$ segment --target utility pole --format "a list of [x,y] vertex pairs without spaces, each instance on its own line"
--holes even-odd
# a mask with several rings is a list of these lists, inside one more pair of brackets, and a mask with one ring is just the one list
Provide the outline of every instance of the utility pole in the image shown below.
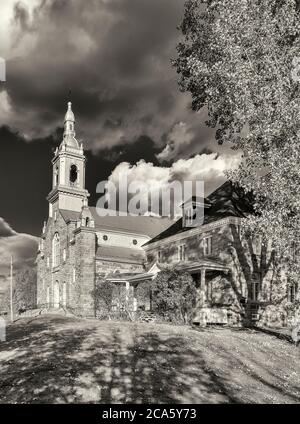
[[11,322],[13,322],[13,258],[11,254],[11,258],[10,275],[10,306]]

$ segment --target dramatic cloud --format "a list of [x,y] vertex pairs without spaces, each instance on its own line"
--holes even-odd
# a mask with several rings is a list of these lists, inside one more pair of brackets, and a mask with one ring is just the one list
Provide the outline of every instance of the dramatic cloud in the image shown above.
[[0,237],[7,237],[15,235],[16,233],[10,226],[7,222],[5,222],[3,218],[0,217]]
[[[124,162],[120,163],[113,171],[108,180],[118,189],[120,181],[122,184],[126,178],[128,184],[135,182],[137,189],[143,192],[141,198],[148,199],[148,194],[156,190],[166,191],[174,181],[178,181],[183,184],[186,181],[204,181],[205,196],[225,181],[224,171],[237,167],[241,159],[239,154],[233,155],[225,155],[219,156],[215,153],[210,154],[201,154],[187,160],[181,159],[175,162],[169,167],[162,167],[156,166],[152,163],[141,160],[134,165]],[[113,190],[109,193],[113,195]]]
[[[90,205],[97,202],[96,184],[110,175],[115,168],[123,162],[128,162],[131,173],[138,172],[155,172],[158,185],[160,178],[170,179],[173,175],[184,175],[184,169],[194,168],[194,174],[207,179],[206,186],[209,190],[223,180],[216,168],[224,162],[230,167],[230,151],[215,145],[213,131],[205,126],[206,110],[195,113],[190,109],[190,96],[179,92],[176,73],[171,64],[171,58],[176,57],[176,45],[180,36],[176,26],[181,22],[185,0],[21,0],[6,0],[0,4],[0,56],[7,60],[7,82],[0,85],[0,180],[5,182],[1,188],[1,216],[5,216],[15,230],[38,235],[47,216],[47,203],[45,199],[51,188],[51,161],[54,149],[60,142],[62,135],[62,126],[70,89],[76,120],[77,138],[84,143],[87,159],[86,185],[91,194]],[[196,168],[202,164],[199,155],[207,162],[205,170],[213,163],[211,172],[199,174]],[[213,159],[200,153],[217,152],[221,155]]]
[[177,157],[181,150],[186,150],[186,147],[190,145],[194,138],[194,134],[191,130],[187,125],[187,124],[183,122],[178,122],[180,123],[174,125],[167,137],[167,144],[163,151],[158,154],[157,157],[160,160],[164,160],[169,161]]
[[68,1],[56,0],[27,1],[23,2],[8,2],[5,7],[0,6],[3,23],[6,27],[5,44],[9,46],[7,70],[6,96],[0,96],[0,110],[4,110],[5,123],[15,128],[28,138],[45,136],[61,125],[69,89],[71,89],[74,108],[78,121],[77,129],[79,138],[83,138],[86,147],[100,149],[133,142],[143,135],[150,136],[162,151],[168,143],[160,158],[166,160],[178,158],[184,144],[190,147],[189,154],[196,153],[211,142],[212,134],[203,123],[203,117],[192,112],[189,108],[190,97],[178,91],[176,73],[169,60],[176,55],[176,44],[179,38],[179,33],[176,28],[182,17],[184,0],[90,0],[86,2],[79,0]]

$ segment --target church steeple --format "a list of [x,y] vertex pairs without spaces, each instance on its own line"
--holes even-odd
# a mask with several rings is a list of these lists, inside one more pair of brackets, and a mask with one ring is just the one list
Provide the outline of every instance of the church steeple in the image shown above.
[[78,150],[79,146],[78,143],[75,137],[76,133],[75,132],[75,118],[74,114],[72,110],[72,103],[68,101],[68,107],[64,120],[64,127],[63,140],[62,145],[71,147],[72,148],[77,148]]
[[82,143],[80,146],[75,137],[75,119],[71,102],[68,102],[68,108],[64,120],[64,128],[63,139],[58,149],[56,149],[55,155],[52,161],[53,167],[53,180],[52,191],[48,194],[49,208],[49,215],[52,216],[55,209],[65,209],[80,212],[83,204],[87,204],[87,199],[90,195],[85,188],[85,158]]
[[69,102],[68,103],[68,107],[67,111],[65,115],[64,124],[64,138],[69,135],[70,136],[75,137],[75,117],[71,107],[73,103]]

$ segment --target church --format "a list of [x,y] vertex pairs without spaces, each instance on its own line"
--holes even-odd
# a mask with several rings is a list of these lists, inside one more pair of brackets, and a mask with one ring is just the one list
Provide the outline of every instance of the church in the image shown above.
[[[85,187],[85,157],[83,147],[75,138],[75,118],[69,101],[64,121],[63,139],[52,160],[53,172],[52,188],[47,198],[49,205],[49,216],[42,229],[37,258],[37,307],[51,309],[66,309],[79,316],[94,317],[96,313],[94,300],[92,294],[96,283],[100,278],[121,286],[133,295],[132,312],[140,310],[151,311],[151,290],[145,293],[144,289],[161,270],[168,266],[187,272],[192,276],[197,290],[196,304],[193,322],[197,324],[241,325],[247,323],[274,325],[286,325],[295,319],[295,314],[291,316],[283,306],[295,303],[298,298],[298,287],[287,284],[282,308],[272,305],[272,281],[274,274],[272,263],[272,253],[256,239],[244,239],[241,234],[241,223],[252,211],[251,202],[240,189],[226,182],[205,198],[200,206],[204,208],[204,219],[201,225],[194,227],[185,226],[186,215],[199,206],[199,200],[193,197],[183,207],[183,216],[175,221],[168,218],[148,216],[99,216],[96,208],[88,205],[89,194]],[[143,283],[143,297],[138,291]]]

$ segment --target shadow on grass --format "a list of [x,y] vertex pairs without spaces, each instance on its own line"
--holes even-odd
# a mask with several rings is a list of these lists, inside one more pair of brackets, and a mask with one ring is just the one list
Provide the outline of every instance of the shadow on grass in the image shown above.
[[[239,393],[230,386],[230,375],[217,373],[213,366],[208,363],[201,351],[190,345],[183,332],[179,334],[160,332],[160,326],[153,327],[125,323],[84,321],[73,319],[44,316],[26,323],[17,323],[8,328],[8,341],[0,345],[0,403],[77,403],[81,402],[114,403],[234,403],[242,402]],[[232,353],[228,350],[222,352],[225,363],[230,363]]]

